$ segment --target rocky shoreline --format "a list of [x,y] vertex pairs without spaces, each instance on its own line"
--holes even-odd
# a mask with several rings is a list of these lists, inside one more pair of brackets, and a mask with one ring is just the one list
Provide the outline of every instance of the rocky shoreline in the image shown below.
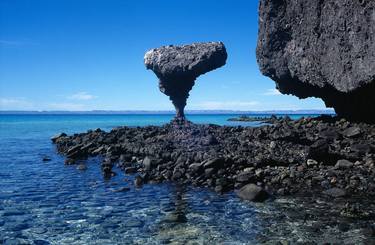
[[57,147],[58,152],[66,156],[65,164],[74,164],[81,162],[77,168],[83,170],[87,167],[80,160],[96,156],[102,156],[101,167],[106,178],[113,175],[112,169],[115,164],[127,173],[136,175],[135,185],[139,186],[145,183],[155,183],[169,181],[208,187],[218,192],[224,192],[237,189],[239,196],[248,200],[261,201],[272,195],[282,195],[301,194],[305,195],[318,194],[332,198],[348,198],[356,196],[363,198],[374,198],[375,192],[375,125],[360,123],[351,123],[345,120],[326,116],[316,118],[303,118],[299,120],[272,117],[272,124],[255,128],[249,127],[235,127],[211,125],[197,125],[187,121],[183,123],[174,121],[163,126],[133,127],[119,127],[107,132],[98,129],[70,136],[63,133],[52,138]]

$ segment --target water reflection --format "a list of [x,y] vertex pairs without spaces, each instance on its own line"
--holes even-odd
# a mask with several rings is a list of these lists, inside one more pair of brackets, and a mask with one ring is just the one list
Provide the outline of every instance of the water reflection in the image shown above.
[[187,221],[186,215],[188,211],[187,200],[185,194],[186,196],[186,187],[183,185],[179,185],[179,184],[175,186],[175,190],[173,192],[171,196],[171,208],[175,207],[174,208],[171,212],[168,213],[164,219],[164,222],[179,223],[186,223]]

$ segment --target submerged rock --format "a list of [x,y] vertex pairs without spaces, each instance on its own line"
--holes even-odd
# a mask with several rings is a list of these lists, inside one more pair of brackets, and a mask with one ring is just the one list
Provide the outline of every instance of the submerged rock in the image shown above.
[[81,171],[87,170],[87,168],[86,164],[80,164],[77,166],[77,170],[83,170]]
[[187,218],[186,218],[185,214],[178,212],[170,212],[172,213],[168,213],[168,214],[163,221],[165,222],[178,223],[185,223],[187,222]]
[[176,117],[184,119],[184,110],[189,93],[192,88],[197,77],[203,74],[225,65],[227,57],[226,49],[222,42],[208,42],[206,43],[195,43],[190,45],[176,46],[171,45],[162,47],[148,51],[145,55],[144,60],[147,69],[151,69],[159,79],[159,88],[161,92],[169,96],[176,110]]
[[137,175],[134,180],[134,186],[137,187],[141,187],[143,185],[144,181],[144,180],[141,176]]
[[375,123],[375,16],[374,12],[375,6],[375,1],[364,0],[358,1],[344,0],[319,1],[315,0],[261,0],[259,7],[259,34],[257,50],[257,59],[262,73],[275,81],[278,89],[284,94],[293,94],[300,98],[315,97],[322,98],[328,107],[333,107],[338,115],[351,120]]
[[49,156],[44,156],[42,159],[43,162],[48,162],[52,160]]
[[112,191],[115,192],[125,192],[130,191],[130,188],[128,187],[122,187],[120,188]]

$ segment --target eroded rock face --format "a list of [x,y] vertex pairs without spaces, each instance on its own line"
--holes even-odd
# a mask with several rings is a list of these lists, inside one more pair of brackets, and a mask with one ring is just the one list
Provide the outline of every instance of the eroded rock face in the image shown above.
[[295,95],[300,98],[313,97],[322,98],[327,106],[335,109],[337,114],[351,120],[375,123],[375,1],[369,0],[261,0],[259,8],[259,35],[257,51],[257,59],[262,73],[277,82],[277,87],[282,93]]
[[197,77],[212,70],[213,70],[225,65],[227,57],[226,48],[222,42],[210,42],[206,43],[195,43],[190,45],[176,46],[165,46],[155,49],[150,50],[145,54],[144,61],[147,69],[152,69],[159,79],[159,87],[160,91],[169,96],[176,109],[176,117],[184,120],[184,108],[186,105],[186,101]]

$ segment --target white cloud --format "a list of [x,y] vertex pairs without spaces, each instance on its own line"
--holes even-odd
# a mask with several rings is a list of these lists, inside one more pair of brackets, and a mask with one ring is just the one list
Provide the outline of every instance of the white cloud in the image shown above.
[[82,104],[70,103],[50,103],[52,104],[48,104],[47,110],[56,110],[73,111],[82,111],[87,110],[86,106]]
[[262,95],[273,96],[282,95],[280,91],[276,89],[269,89]]
[[77,93],[76,93],[70,96],[68,96],[68,99],[75,100],[91,100],[97,98],[96,96],[92,95],[87,92],[79,92]]
[[3,110],[27,110],[32,109],[33,105],[31,102],[24,98],[0,98],[0,109]]
[[243,110],[254,109],[254,105],[255,106],[259,105],[259,102],[255,101],[205,101],[195,104],[190,105],[195,108],[193,109],[213,110]]

